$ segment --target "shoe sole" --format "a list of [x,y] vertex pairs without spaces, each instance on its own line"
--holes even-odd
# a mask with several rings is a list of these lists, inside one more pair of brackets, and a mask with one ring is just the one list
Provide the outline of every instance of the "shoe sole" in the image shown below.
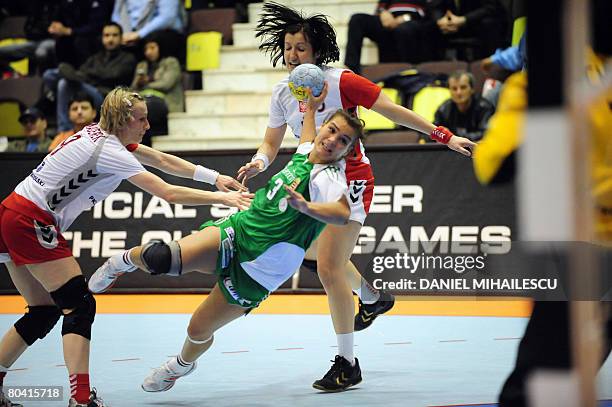
[[173,387],[176,382],[176,380],[182,377],[188,376],[190,374],[196,369],[197,365],[194,361],[194,363],[191,369],[184,374],[174,379],[170,382],[169,381],[169,386],[165,388],[157,390],[147,390],[144,386],[144,384],[141,384],[141,388],[146,392],[162,392],[167,391]]
[[319,385],[313,384],[313,388],[322,391],[329,393],[335,393],[344,391],[351,387],[352,387],[362,382],[362,378],[360,378],[359,381],[350,384],[344,387],[337,389],[328,389],[324,387]]

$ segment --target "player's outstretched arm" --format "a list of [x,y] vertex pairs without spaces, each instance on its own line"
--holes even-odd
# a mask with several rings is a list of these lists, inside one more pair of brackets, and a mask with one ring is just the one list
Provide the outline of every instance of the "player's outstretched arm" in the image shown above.
[[252,157],[251,161],[243,166],[238,170],[237,177],[238,180],[245,184],[247,180],[266,170],[270,163],[273,162],[277,155],[286,131],[287,125],[285,124],[277,128],[267,127],[262,145],[258,149],[256,154]]
[[477,144],[466,138],[457,136],[442,126],[436,126],[414,112],[393,102],[393,101],[381,91],[376,101],[372,106],[371,109],[391,120],[399,124],[429,135],[435,141],[445,144],[451,149],[467,156],[471,156],[471,151],[467,148],[473,148]]
[[308,97],[306,107],[306,111],[303,117],[303,124],[299,142],[301,144],[314,141],[316,134],[315,114],[317,110],[321,105],[323,103],[328,92],[328,85],[326,80],[321,93],[318,97],[314,97],[310,88],[306,89]]
[[221,191],[231,191],[229,190],[243,191],[247,190],[238,181],[226,175],[220,174],[216,171],[190,162],[179,157],[159,151],[144,145],[139,145],[137,149],[133,151],[134,156],[144,165],[150,166],[169,174],[184,178],[188,178],[214,185]]
[[204,191],[186,187],[173,185],[166,182],[155,174],[145,171],[129,178],[127,180],[142,190],[159,197],[171,203],[190,205],[223,204],[243,210],[248,208],[254,195],[246,192],[231,191],[233,192]]
[[302,213],[322,222],[332,224],[343,225],[347,223],[350,215],[350,209],[346,197],[342,196],[338,201],[323,203],[306,201],[302,195],[289,187],[285,185],[284,188],[288,195],[287,199],[290,206]]

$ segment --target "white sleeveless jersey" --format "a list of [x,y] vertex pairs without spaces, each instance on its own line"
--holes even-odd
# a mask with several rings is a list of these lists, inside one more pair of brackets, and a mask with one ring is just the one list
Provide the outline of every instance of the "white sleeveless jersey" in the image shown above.
[[81,213],[107,197],[122,181],[146,170],[134,156],[122,145],[117,137],[102,131],[97,124],[92,124],[67,139],[44,158],[37,168],[16,187],[15,192],[31,201],[39,207],[53,215],[61,231],[65,231]]
[[[305,109],[305,104],[299,101],[292,95],[288,85],[288,76],[275,85],[273,89],[269,112],[269,120],[268,127],[273,128],[277,128],[285,124],[290,127],[295,137],[299,139],[302,130],[303,116]],[[315,122],[317,131],[328,117],[339,109],[343,109],[340,85],[340,80],[342,73],[349,70],[326,66],[322,66],[321,68],[328,83],[328,94],[323,103],[315,115]],[[365,149],[360,141],[358,146],[356,146],[358,160],[365,163],[369,163],[368,159],[365,155]]]

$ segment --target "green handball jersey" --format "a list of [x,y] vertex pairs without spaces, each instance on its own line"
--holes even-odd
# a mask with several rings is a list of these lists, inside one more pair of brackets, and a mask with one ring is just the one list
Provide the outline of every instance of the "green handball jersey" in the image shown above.
[[323,230],[325,224],[296,210],[288,205],[285,185],[290,186],[303,195],[306,200],[312,202],[335,202],[347,194],[347,182],[345,177],[344,160],[331,164],[314,164],[308,161],[308,155],[313,147],[313,143],[302,143],[284,169],[272,177],[265,187],[258,190],[249,209],[213,223],[207,223],[202,226],[217,225],[221,230],[221,244],[217,269],[220,287],[230,302],[249,307],[256,306],[271,292],[275,290],[290,277],[294,274],[302,262],[307,249]]

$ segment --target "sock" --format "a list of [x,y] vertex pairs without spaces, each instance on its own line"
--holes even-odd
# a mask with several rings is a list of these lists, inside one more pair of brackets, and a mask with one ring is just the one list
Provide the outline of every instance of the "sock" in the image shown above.
[[364,304],[372,304],[378,301],[380,297],[380,292],[373,287],[367,280],[361,278],[360,287],[354,291],[360,299]]
[[90,399],[90,391],[89,374],[74,374],[69,376],[70,385],[71,391],[71,397],[77,401],[77,403],[81,404],[88,403]]
[[338,354],[343,357],[353,365],[355,364],[354,359],[354,336],[352,332],[347,334],[337,334]]
[[173,371],[180,374],[186,372],[193,364],[193,362],[185,362],[182,358],[180,354],[174,358],[171,359],[168,363],[168,365],[172,371]]
[[114,270],[118,270],[124,272],[129,272],[134,271],[137,267],[133,263],[130,258],[130,250],[127,250],[122,253],[117,254],[112,256],[109,261]]
[[1,392],[3,385],[3,381],[6,375],[8,368],[4,367],[5,366],[0,365],[0,392]]

